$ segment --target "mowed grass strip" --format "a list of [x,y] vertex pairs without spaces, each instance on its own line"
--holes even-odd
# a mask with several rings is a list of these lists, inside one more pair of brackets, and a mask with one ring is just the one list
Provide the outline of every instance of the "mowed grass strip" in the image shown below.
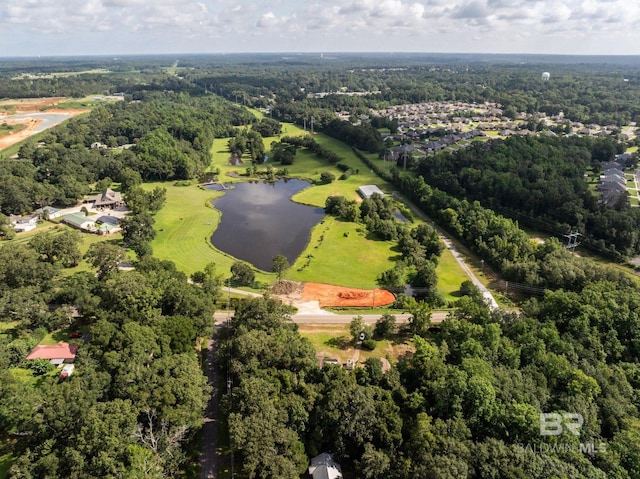
[[469,279],[459,264],[453,256],[450,250],[445,248],[440,256],[436,270],[438,281],[437,291],[443,296],[445,301],[455,301],[460,298],[454,294],[459,291],[461,283]]
[[367,239],[364,225],[360,224],[339,221],[333,217],[328,216],[313,229],[310,242],[299,258],[287,272],[285,277],[292,280],[325,283],[359,288],[370,289],[376,286],[376,278],[381,272],[393,267],[395,258],[398,254],[393,251],[394,242]]

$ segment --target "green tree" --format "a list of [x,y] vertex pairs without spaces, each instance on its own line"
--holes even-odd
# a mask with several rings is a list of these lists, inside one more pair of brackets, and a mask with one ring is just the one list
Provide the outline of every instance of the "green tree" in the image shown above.
[[352,337],[353,342],[359,341],[361,333],[365,332],[366,325],[362,316],[358,315],[358,316],[353,317],[349,327],[350,333]]
[[249,264],[245,262],[237,261],[232,264],[231,269],[232,276],[231,277],[231,281],[235,283],[235,284],[247,286],[252,284],[255,280],[255,273]]
[[290,266],[290,265],[287,259],[284,255],[276,255],[273,259],[273,264],[272,271],[277,274],[278,279],[281,279],[284,273]]
[[80,232],[73,230],[66,230],[61,233],[57,234],[46,232],[39,233],[32,237],[28,245],[38,252],[43,260],[49,263],[54,264],[59,263],[65,267],[73,267],[78,265],[82,257],[79,247],[82,239]]
[[320,176],[320,182],[324,184],[332,183],[335,179],[336,178],[334,174],[330,172],[322,172]]
[[281,142],[273,142],[271,145],[271,154],[273,162],[279,162],[283,165],[291,165],[294,163],[297,150],[296,146],[287,143]]
[[91,245],[84,257],[86,258],[93,267],[97,269],[97,274],[99,278],[103,278],[112,273],[117,271],[118,265],[124,258],[124,252],[121,247],[107,242],[99,242]]
[[121,224],[123,240],[127,247],[133,250],[140,257],[152,254],[150,243],[157,234],[153,228],[155,221],[149,213],[140,213],[128,216],[122,219]]
[[410,315],[409,322],[409,326],[413,334],[423,336],[427,331],[431,323],[431,311],[429,307],[426,303],[413,300],[409,308]]
[[139,172],[129,167],[125,167],[120,171],[119,176],[119,181],[121,185],[121,191],[126,194],[130,189],[141,184],[142,184],[142,178]]
[[376,321],[374,332],[377,337],[383,339],[388,338],[396,332],[396,316],[386,313]]
[[9,217],[0,213],[0,239],[9,240],[14,238],[16,233],[14,227],[11,223]]

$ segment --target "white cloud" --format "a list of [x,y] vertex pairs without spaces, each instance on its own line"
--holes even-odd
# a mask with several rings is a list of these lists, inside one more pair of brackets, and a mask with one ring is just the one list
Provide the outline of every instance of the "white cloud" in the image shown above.
[[216,50],[282,51],[327,49],[338,50],[378,50],[521,51],[525,52],[563,50],[569,52],[582,51],[586,34],[593,40],[592,45],[602,45],[602,53],[623,52],[640,52],[640,2],[625,0],[321,0],[125,0],[0,0],[0,30],[7,36],[22,34],[29,29],[31,43],[55,48],[51,34],[56,33],[56,41],[83,36],[88,46],[96,43],[92,38],[106,30],[113,31],[112,37],[133,40],[159,51],[179,45],[187,51],[201,51],[208,46]]

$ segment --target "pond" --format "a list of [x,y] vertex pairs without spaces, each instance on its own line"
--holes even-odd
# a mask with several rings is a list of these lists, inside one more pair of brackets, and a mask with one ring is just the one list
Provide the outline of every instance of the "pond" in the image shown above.
[[300,180],[281,180],[275,183],[255,182],[237,183],[222,196],[213,201],[214,206],[222,212],[222,220],[211,238],[212,244],[220,250],[266,271],[271,271],[273,257],[280,254],[285,255],[291,265],[304,250],[309,240],[311,229],[321,221],[324,216],[324,209],[294,203],[290,198],[297,192],[309,186],[308,182]]

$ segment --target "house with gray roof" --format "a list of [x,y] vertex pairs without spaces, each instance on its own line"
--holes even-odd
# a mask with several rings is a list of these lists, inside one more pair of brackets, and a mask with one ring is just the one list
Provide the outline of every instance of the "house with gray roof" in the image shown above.
[[124,201],[120,193],[116,192],[109,188],[107,188],[104,192],[93,197],[89,199],[90,202],[94,202],[94,206],[96,209],[101,208],[115,208],[124,205]]
[[59,210],[50,206],[45,206],[36,210],[35,209],[35,213],[39,215],[39,217],[45,220],[49,220],[61,217],[63,213]]
[[376,185],[363,185],[358,188],[358,193],[365,199],[369,199],[373,196],[371,195],[377,194],[382,197],[386,196],[385,195],[383,191],[379,189]]
[[340,465],[334,461],[331,455],[327,453],[323,453],[311,459],[308,471],[311,476],[315,479],[342,479],[343,477]]

